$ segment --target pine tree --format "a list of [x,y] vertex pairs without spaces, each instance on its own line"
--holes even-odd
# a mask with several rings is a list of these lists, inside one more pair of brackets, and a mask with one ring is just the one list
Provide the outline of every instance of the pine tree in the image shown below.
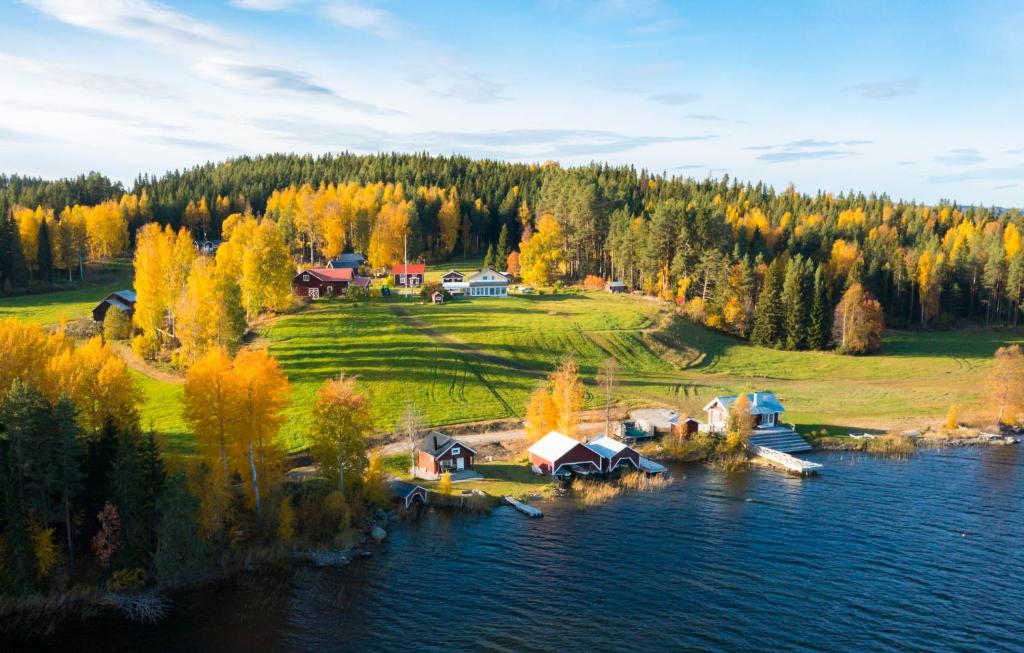
[[783,257],[777,257],[767,269],[761,290],[758,296],[754,314],[754,322],[751,334],[751,342],[762,346],[777,347],[781,344],[785,334],[784,323],[784,308],[782,304],[782,293],[784,281],[783,275],[784,265]]
[[483,263],[484,267],[496,267],[495,260],[495,253],[493,244],[489,244]]
[[38,233],[37,268],[40,279],[48,283],[52,284],[53,280],[53,255],[51,241],[46,219],[40,221]]
[[827,279],[825,275],[824,265],[819,263],[814,276],[814,297],[810,317],[810,323],[808,331],[807,344],[810,349],[819,350],[825,349],[829,342],[832,330],[832,310]]
[[157,531],[157,543],[154,564],[157,575],[164,584],[171,584],[177,581],[194,577],[202,569],[206,553],[205,541],[200,535],[197,516],[199,511],[199,500],[188,491],[187,479],[184,473],[179,472],[167,479],[166,488],[158,504],[160,522]]

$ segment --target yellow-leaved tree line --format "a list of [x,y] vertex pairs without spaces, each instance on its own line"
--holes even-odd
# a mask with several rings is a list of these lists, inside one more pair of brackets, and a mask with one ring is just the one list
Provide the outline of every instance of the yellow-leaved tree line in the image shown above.
[[78,271],[80,278],[84,278],[84,264],[86,260],[105,259],[123,254],[129,246],[128,226],[131,222],[150,220],[152,212],[148,197],[144,190],[141,195],[125,194],[118,200],[109,200],[93,206],[77,205],[67,206],[57,214],[53,209],[41,207],[15,207],[13,214],[18,229],[22,252],[30,272],[35,272],[39,246],[40,224],[45,223],[49,234],[54,268],[66,271],[70,280],[74,269]]
[[232,351],[238,346],[248,321],[264,310],[280,310],[290,305],[290,283],[293,269],[288,248],[278,225],[272,220],[258,220],[250,215],[233,214],[226,219],[222,228],[225,239],[214,259],[197,254],[190,231],[184,228],[176,232],[169,226],[162,228],[156,223],[145,224],[137,233],[134,259],[136,303],[133,321],[141,332],[133,341],[133,349],[144,358],[154,358],[164,345],[181,345],[175,353],[179,363],[186,365],[213,347],[223,347]]
[[[462,234],[468,234],[470,216],[462,211],[460,198],[456,188],[420,187],[412,191],[399,184],[381,182],[362,185],[354,182],[344,184],[322,183],[316,188],[308,184],[275,190],[267,200],[265,215],[278,223],[288,242],[301,243],[304,259],[311,262],[319,258],[334,259],[347,249],[365,252],[371,267],[384,268],[403,260],[405,240],[413,235],[413,226],[417,223],[416,200],[437,216],[437,232],[423,234],[425,249],[446,257],[452,254]],[[474,206],[484,207],[478,199]]]
[[98,336],[76,345],[75,339],[60,330],[47,334],[39,324],[8,318],[0,322],[0,396],[5,396],[15,381],[19,380],[39,390],[53,404],[66,395],[78,408],[77,419],[83,430],[90,435],[98,434],[107,419],[123,427],[134,422],[143,397],[124,361]]

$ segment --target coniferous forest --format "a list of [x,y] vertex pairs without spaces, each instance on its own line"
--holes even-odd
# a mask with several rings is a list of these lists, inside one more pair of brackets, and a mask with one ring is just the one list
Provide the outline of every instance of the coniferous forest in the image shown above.
[[[891,326],[918,328],[948,327],[966,323],[1018,326],[1024,287],[1023,217],[1019,210],[961,206],[951,201],[928,206],[864,192],[806,194],[728,178],[696,180],[598,164],[572,168],[417,154],[344,155],[239,157],[158,176],[140,175],[128,189],[95,173],[73,179],[52,181],[1,176],[0,287],[9,293],[62,276],[81,276],[81,260],[129,253],[137,230],[146,222],[189,227],[195,239],[220,239],[222,224],[233,214],[251,214],[275,221],[299,264],[311,264],[350,250],[367,252],[374,267],[390,265],[407,242],[410,259],[439,260],[485,256],[499,267],[520,267],[524,280],[540,283],[575,282],[591,275],[624,281],[631,289],[676,302],[689,318],[765,345],[795,349],[824,348],[835,342],[834,309],[853,285]],[[529,265],[540,258],[556,265]]]

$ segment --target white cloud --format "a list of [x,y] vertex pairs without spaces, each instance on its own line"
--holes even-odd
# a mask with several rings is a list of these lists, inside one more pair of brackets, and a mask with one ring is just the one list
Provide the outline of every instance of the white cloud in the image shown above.
[[231,0],[231,4],[239,8],[257,11],[278,11],[292,8],[299,5],[306,3],[306,0]]
[[221,49],[235,46],[234,40],[218,28],[179,12],[167,6],[146,0],[23,0],[29,5],[61,22],[120,38],[134,40],[165,48],[208,48]]
[[894,80],[865,82],[849,86],[843,89],[846,92],[855,92],[868,99],[890,99],[910,95],[916,92],[918,81],[912,78],[905,78]]
[[168,98],[177,95],[164,86],[134,77],[91,72],[79,68],[36,59],[0,53],[0,70],[21,75],[32,82],[43,82],[63,86],[68,86],[95,92],[135,95],[141,95],[157,98]]
[[273,93],[286,92],[329,101],[351,109],[373,114],[398,115],[402,112],[382,108],[372,104],[346,97],[326,86],[315,82],[308,74],[275,66],[245,63],[211,58],[201,60],[194,64],[193,71],[204,79],[238,89]]
[[399,37],[399,22],[391,12],[370,5],[344,0],[335,0],[323,4],[320,9],[321,13],[334,23],[342,27],[368,32],[381,38],[392,39]]

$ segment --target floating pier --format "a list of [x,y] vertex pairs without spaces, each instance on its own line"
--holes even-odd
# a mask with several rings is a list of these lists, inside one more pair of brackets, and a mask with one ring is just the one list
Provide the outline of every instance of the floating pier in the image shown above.
[[764,446],[755,446],[753,448],[756,455],[776,466],[797,474],[804,475],[816,474],[823,466],[819,463],[803,460],[789,454]]
[[543,516],[543,512],[539,509],[522,502],[510,496],[505,496],[504,498],[506,502],[520,512],[532,518],[539,518]]

